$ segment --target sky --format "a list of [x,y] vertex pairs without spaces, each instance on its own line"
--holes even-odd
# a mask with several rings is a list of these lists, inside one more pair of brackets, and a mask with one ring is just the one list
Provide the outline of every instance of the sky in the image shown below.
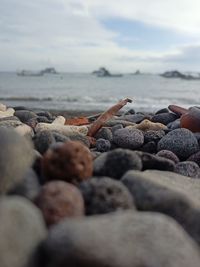
[[132,73],[139,69],[143,72],[150,72],[154,73],[177,69],[181,71],[200,71],[200,0],[194,0],[33,0],[0,0],[0,71],[14,71],[22,69],[36,70],[48,67],[55,67],[58,71],[75,72],[90,72],[102,66],[108,68],[111,72]]

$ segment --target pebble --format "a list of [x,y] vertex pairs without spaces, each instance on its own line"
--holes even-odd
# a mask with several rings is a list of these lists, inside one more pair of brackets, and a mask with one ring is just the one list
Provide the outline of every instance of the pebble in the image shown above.
[[84,201],[85,203],[86,215],[103,214],[119,210],[134,209],[134,202],[132,197],[130,193],[124,185],[119,181],[117,181],[108,177],[93,177],[89,180],[81,183],[79,187],[83,195]]
[[191,155],[198,151],[199,150],[199,146],[197,140],[193,134],[192,132],[187,129],[182,128],[180,129],[176,129],[170,132],[163,137],[158,143],[158,151],[163,150],[169,150],[173,152],[175,154],[181,159],[186,159]]
[[112,131],[108,128],[106,127],[102,127],[97,133],[95,136],[95,137],[97,140],[101,138],[102,139],[103,139],[107,140],[112,141],[113,137]]
[[45,131],[37,132],[35,135],[33,141],[34,141],[35,149],[39,151],[42,154],[44,154],[48,149],[50,145],[56,142],[55,138],[52,132],[47,130],[43,130]]
[[103,153],[94,160],[94,175],[97,176],[107,176],[118,180],[119,179],[123,176],[123,174],[129,170],[133,169],[138,170],[142,170],[142,163],[141,159],[137,154],[137,153],[128,149],[124,149],[118,148],[111,151]]
[[180,161],[178,157],[171,151],[167,150],[160,150],[156,155],[160,157],[162,157],[172,160],[175,164],[179,162]]
[[156,114],[152,117],[151,121],[154,122],[158,122],[163,124],[166,125],[174,121],[179,117],[174,113],[166,112],[168,113],[162,113]]
[[33,111],[25,110],[18,110],[14,112],[14,116],[18,117],[21,122],[26,123],[30,120],[34,118],[37,118],[37,116]]
[[140,149],[141,151],[155,154],[157,151],[157,145],[154,141],[150,141],[150,142],[144,144]]
[[68,141],[68,142],[52,147],[52,149],[48,149],[44,155],[41,161],[42,170],[44,177],[48,180],[63,180],[72,183],[77,184],[82,181],[88,179],[92,176],[93,168],[93,163],[91,154],[88,148],[80,142],[76,141]]
[[11,129],[7,129],[3,127],[0,127],[0,146],[1,150],[0,157],[0,194],[5,193],[9,191],[22,181],[24,175],[34,161],[34,156],[32,143],[27,139],[21,136]]
[[196,163],[192,161],[184,161],[177,163],[175,167],[175,172],[180,174],[186,176],[193,178],[200,178],[200,169],[197,163]]
[[78,188],[71,184],[63,181],[53,181],[45,184],[41,189],[35,200],[36,205],[39,207],[42,212],[45,221],[48,227],[58,223],[65,218],[79,217],[84,215],[84,201],[81,193]]
[[106,140],[102,138],[101,138],[97,140],[96,145],[96,150],[100,152],[106,152],[110,150],[111,146],[111,144],[109,140]]
[[154,131],[156,130],[147,130],[149,131],[145,131],[144,134],[144,142],[147,143],[153,141],[157,143],[165,134],[166,133],[162,130]]
[[113,137],[113,142],[122,148],[133,149],[137,149],[141,147],[143,145],[144,141],[144,137],[143,132],[137,129],[123,128],[124,129],[120,129],[114,132]]
[[200,151],[198,151],[198,152],[191,155],[187,160],[187,161],[191,161],[197,163],[199,167],[200,165]]

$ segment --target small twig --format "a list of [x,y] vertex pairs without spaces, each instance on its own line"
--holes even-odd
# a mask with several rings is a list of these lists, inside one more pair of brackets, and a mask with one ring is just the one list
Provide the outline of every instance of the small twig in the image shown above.
[[90,136],[94,136],[97,132],[104,124],[106,122],[111,118],[124,106],[128,103],[131,103],[132,101],[131,99],[127,98],[125,99],[120,101],[116,104],[100,115],[95,122],[94,121],[90,128],[87,135]]

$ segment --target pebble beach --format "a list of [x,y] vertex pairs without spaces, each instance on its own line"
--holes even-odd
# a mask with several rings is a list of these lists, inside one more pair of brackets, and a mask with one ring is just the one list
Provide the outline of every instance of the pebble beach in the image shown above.
[[0,103],[0,194],[0,258],[2,267],[142,267],[200,267],[200,121],[200,108],[192,106],[188,109],[173,105],[165,106],[155,112],[137,112],[132,108],[128,109],[130,99],[125,99],[107,110],[72,111],[47,109],[36,109],[19,106],[10,107]]

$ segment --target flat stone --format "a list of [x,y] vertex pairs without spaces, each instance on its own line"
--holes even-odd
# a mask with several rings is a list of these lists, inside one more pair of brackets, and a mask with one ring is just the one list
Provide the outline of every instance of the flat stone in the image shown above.
[[156,114],[152,117],[151,121],[154,122],[158,122],[163,124],[166,125],[174,121],[179,117],[174,113],[166,112],[168,113],[164,113]]
[[124,129],[120,129],[114,132],[113,137],[113,142],[118,146],[122,148],[133,149],[137,149],[141,147],[143,145],[144,141],[144,137],[143,132],[137,129],[133,129],[123,128]]
[[78,220],[66,220],[50,230],[49,235],[42,247],[44,267],[61,267],[65,266],[76,267],[82,266],[93,267],[134,267],[143,266],[148,267],[152,266],[161,267],[195,267],[199,266],[200,259],[199,254],[199,250],[196,244],[180,226],[180,225],[170,218],[161,214],[151,213],[144,213],[123,211],[105,215],[88,217]]
[[142,172],[134,171],[130,171],[125,174],[122,178],[122,182],[126,185],[132,194],[134,198],[136,207],[140,210],[147,211],[154,211],[163,213],[168,215],[172,217],[179,222],[188,233],[200,244],[200,179],[192,179],[175,173],[149,170]]

